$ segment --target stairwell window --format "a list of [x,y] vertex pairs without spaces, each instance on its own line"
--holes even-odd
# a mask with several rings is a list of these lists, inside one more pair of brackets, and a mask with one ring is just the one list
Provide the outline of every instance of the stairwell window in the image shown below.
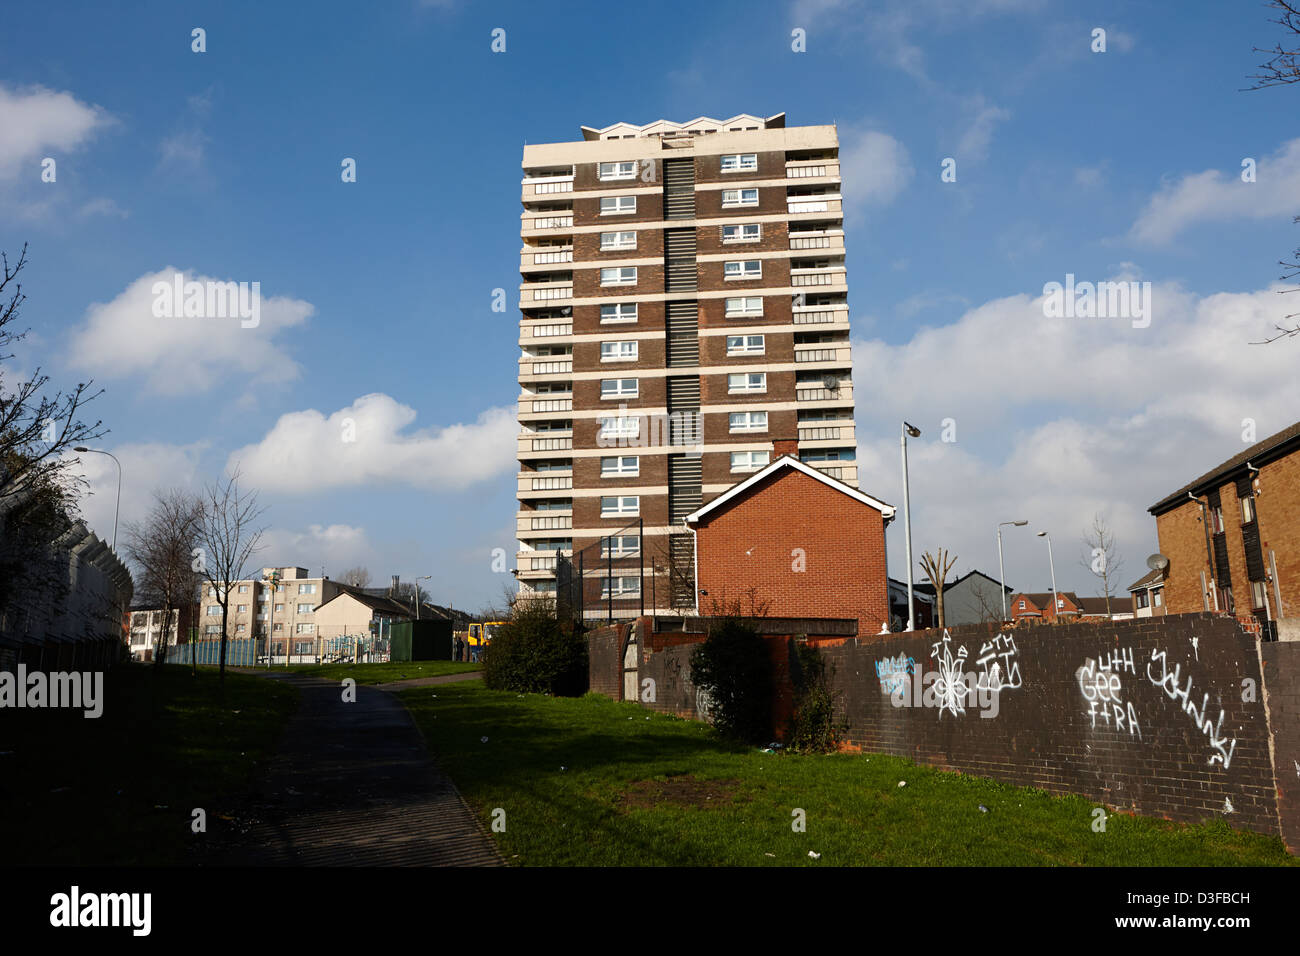
[[601,517],[635,516],[639,515],[639,496],[605,496],[601,498]]
[[602,578],[602,598],[634,597],[640,594],[640,576],[628,576],[606,577]]
[[634,398],[638,396],[638,380],[633,378],[625,379],[610,379],[601,381],[601,399],[611,399]]
[[762,265],[761,260],[750,260],[746,261],[730,261],[724,263],[724,277],[729,280],[745,280],[760,279],[762,275]]
[[762,235],[761,224],[755,223],[727,225],[722,226],[722,242],[727,243],[748,242],[759,241]]
[[770,453],[766,451],[731,452],[731,472],[736,473],[757,471],[769,464]]
[[765,336],[761,334],[746,335],[726,336],[727,356],[753,354],[765,354]]
[[638,318],[638,305],[634,303],[617,303],[601,305],[601,324],[626,323],[635,323]]
[[600,249],[604,251],[622,249],[635,249],[637,244],[637,235],[635,231],[617,231],[617,232],[600,233]]
[[747,206],[755,206],[759,204],[758,188],[722,190],[722,207]]
[[636,361],[638,357],[638,343],[634,341],[601,342],[601,362],[613,362]]
[[601,477],[632,477],[639,476],[639,458],[635,456],[614,456],[601,458]]
[[766,392],[766,373],[737,373],[728,375],[728,393]]
[[763,298],[756,296],[749,297],[738,297],[725,299],[725,313],[726,317],[747,316],[761,316],[763,312]]
[[729,432],[762,432],[768,429],[768,413],[764,411],[730,413],[729,418]]
[[636,196],[619,196],[617,197],[603,197],[600,201],[600,215],[632,214],[636,212]]
[[721,172],[756,171],[758,167],[757,154],[734,154],[721,156]]
[[619,180],[634,179],[636,175],[636,161],[622,161],[620,162],[610,162],[598,164],[598,179],[603,180]]
[[612,268],[602,268],[600,272],[600,282],[601,286],[618,285],[631,285],[637,283],[637,267],[614,267]]

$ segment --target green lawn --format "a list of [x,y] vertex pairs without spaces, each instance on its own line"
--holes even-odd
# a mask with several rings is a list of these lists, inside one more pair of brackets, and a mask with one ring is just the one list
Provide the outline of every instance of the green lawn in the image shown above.
[[271,669],[276,671],[296,673],[304,676],[335,680],[352,678],[359,684],[376,684],[416,678],[475,672],[482,667],[478,663],[443,661],[418,661],[350,664],[296,665]]
[[218,832],[246,798],[262,758],[273,752],[285,723],[297,705],[297,690],[281,683],[227,673],[224,705],[219,696],[217,672],[201,669],[196,679],[184,666],[120,665],[105,674],[103,715],[89,720],[78,710],[2,710],[0,718],[0,863],[78,865],[150,865],[186,863],[203,837],[191,833],[191,810],[206,810],[209,837]]
[[[401,694],[441,763],[489,830],[496,807],[505,810],[506,831],[495,835],[507,860],[524,865],[1258,865],[1295,865],[1279,839],[1234,831],[1222,822],[1191,826],[1111,813],[1104,834],[1092,831],[1094,803],[922,767],[903,759],[878,755],[801,756],[765,753],[724,743],[705,725],[647,712],[636,705],[599,698],[561,699],[487,691],[478,680],[405,691]],[[806,833],[792,830],[795,808],[806,811]]]

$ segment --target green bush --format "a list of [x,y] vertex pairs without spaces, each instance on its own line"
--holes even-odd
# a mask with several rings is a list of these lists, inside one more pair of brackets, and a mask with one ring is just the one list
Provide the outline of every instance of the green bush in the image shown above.
[[734,615],[716,620],[711,626],[706,640],[693,651],[691,657],[691,678],[698,690],[707,693],[710,699],[710,720],[722,734],[748,742],[764,742],[770,739],[772,728],[773,675],[767,646],[756,630]]
[[836,721],[834,715],[835,694],[830,689],[830,679],[833,673],[819,649],[800,644],[797,650],[792,671],[792,682],[794,686],[793,713],[788,727],[787,746],[791,751],[803,753],[829,753],[837,750],[839,742],[850,726],[846,720]]
[[526,693],[544,693],[559,696],[579,696],[587,690],[587,646],[584,636],[564,627],[556,618],[553,605],[546,601],[519,601],[513,608],[510,619],[500,627],[482,656],[484,683],[488,688]]

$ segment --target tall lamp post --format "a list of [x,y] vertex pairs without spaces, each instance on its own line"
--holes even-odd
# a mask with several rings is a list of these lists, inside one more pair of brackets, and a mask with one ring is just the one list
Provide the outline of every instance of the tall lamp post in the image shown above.
[[904,511],[907,578],[908,623],[906,628],[909,632],[914,630],[914,595],[910,517],[910,505],[907,448],[907,436],[915,438],[920,437],[921,431],[905,421],[901,425],[900,436],[904,484]]
[[[268,602],[267,656],[268,660],[268,670],[272,665],[272,646],[274,619],[274,608],[278,586],[280,579],[280,573],[277,569],[264,574],[264,581],[270,588],[270,598]],[[287,665],[289,657],[286,652],[286,665]],[[288,638],[286,636],[286,651]]]
[[420,589],[419,580],[430,580],[432,576],[430,575],[426,575],[424,576],[420,576],[415,579],[415,592],[416,616],[416,620],[420,621]]
[[120,463],[116,457],[109,452],[84,446],[76,446],[73,450],[79,453],[97,453],[106,455],[111,458],[117,465],[119,474],[117,490],[117,500],[114,523],[112,551],[116,554],[116,538],[118,523],[118,517],[120,513],[120,499],[122,479],[122,469]]
[[1001,527],[1006,525],[1023,526],[1028,524],[1028,520],[1019,520],[1017,521],[1008,521],[999,523],[997,530],[1001,591],[1002,621],[1006,622],[1007,616],[1005,576],[1004,570]]
[[1051,572],[1052,594],[1052,617],[1053,621],[1057,621],[1058,601],[1056,585],[1054,573],[1054,563],[1052,557],[1052,552],[1050,535],[1047,531],[1037,532],[1037,536],[1046,538],[1049,552],[1049,565]]

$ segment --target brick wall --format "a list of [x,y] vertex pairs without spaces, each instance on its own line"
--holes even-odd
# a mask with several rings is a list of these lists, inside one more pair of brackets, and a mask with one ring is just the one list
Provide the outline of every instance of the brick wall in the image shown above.
[[1278,806],[1283,838],[1292,854],[1300,854],[1300,642],[1271,642],[1260,645],[1264,677],[1265,698],[1273,737]]

